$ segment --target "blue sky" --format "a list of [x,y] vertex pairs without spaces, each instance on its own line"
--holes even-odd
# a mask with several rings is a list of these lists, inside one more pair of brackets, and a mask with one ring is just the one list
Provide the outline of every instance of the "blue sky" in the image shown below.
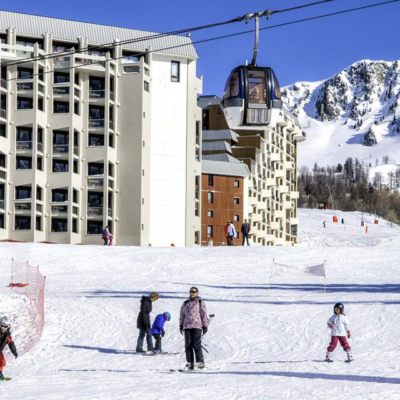
[[[282,86],[298,81],[315,81],[327,78],[351,64],[361,59],[384,60],[391,61],[400,59],[400,25],[398,21],[400,14],[400,2],[389,5],[348,14],[260,32],[260,49],[257,61],[259,65],[271,66],[275,71]],[[164,32],[229,20],[244,14],[267,9],[278,10],[313,2],[317,0],[272,0],[268,1],[210,0],[197,1],[189,0],[174,0],[168,2],[164,0],[132,1],[121,0],[103,1],[70,0],[65,2],[51,0],[33,1],[21,0],[15,3],[11,2],[3,3],[0,8],[6,10],[124,27],[128,28]],[[252,58],[254,35],[249,34],[227,39],[196,45],[199,56],[197,74],[203,76],[203,93],[221,95],[227,76],[233,68]],[[332,2],[305,9],[274,15],[269,20],[261,19],[260,28],[264,27],[356,7],[382,2],[383,0],[336,0]],[[229,25],[225,27],[209,29],[191,34],[193,41],[254,29],[254,21],[247,25],[243,22]]]

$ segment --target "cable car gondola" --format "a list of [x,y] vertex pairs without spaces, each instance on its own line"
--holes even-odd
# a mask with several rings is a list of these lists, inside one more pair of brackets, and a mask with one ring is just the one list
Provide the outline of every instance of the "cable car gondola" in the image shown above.
[[273,69],[266,67],[261,67],[253,65],[247,66],[239,66],[233,70],[227,80],[223,95],[222,106],[226,120],[230,129],[255,129],[270,126],[272,121],[276,119],[283,107],[279,83]]

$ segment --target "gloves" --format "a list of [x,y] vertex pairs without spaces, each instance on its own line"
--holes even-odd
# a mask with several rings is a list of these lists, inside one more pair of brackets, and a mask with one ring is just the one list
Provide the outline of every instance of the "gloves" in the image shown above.
[[331,329],[333,329],[334,325],[332,323],[328,323],[328,327]]
[[203,326],[202,331],[203,329],[203,335],[205,335],[207,333],[208,329],[208,328],[209,327]]
[[347,332],[347,337],[350,338],[351,337],[351,333],[349,329]]
[[165,331],[163,328],[161,336],[164,337],[165,335]]
[[183,336],[184,334],[184,332],[183,325],[181,325],[179,326],[180,332]]
[[15,354],[15,359],[19,358],[18,357],[18,353]]

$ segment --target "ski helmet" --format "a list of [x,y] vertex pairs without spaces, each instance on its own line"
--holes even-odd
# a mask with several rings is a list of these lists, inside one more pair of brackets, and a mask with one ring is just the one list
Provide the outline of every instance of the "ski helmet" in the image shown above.
[[168,312],[164,312],[164,314],[163,315],[169,319],[167,320],[171,320],[171,314]]
[[9,328],[11,325],[10,321],[9,321],[8,317],[5,316],[5,317],[0,318],[0,326],[3,327]]
[[344,304],[342,303],[337,303],[334,305],[334,309],[337,308],[339,309],[341,314],[345,313],[344,312]]

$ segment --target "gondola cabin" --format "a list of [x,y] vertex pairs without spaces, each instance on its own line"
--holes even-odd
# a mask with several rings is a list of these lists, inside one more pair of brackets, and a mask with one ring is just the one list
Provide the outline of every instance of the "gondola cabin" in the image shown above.
[[276,121],[280,111],[282,110],[283,104],[281,97],[280,87],[274,71],[268,67],[246,66],[239,66],[232,71],[226,83],[223,96],[222,107],[228,125],[230,129],[255,129],[270,126]]

